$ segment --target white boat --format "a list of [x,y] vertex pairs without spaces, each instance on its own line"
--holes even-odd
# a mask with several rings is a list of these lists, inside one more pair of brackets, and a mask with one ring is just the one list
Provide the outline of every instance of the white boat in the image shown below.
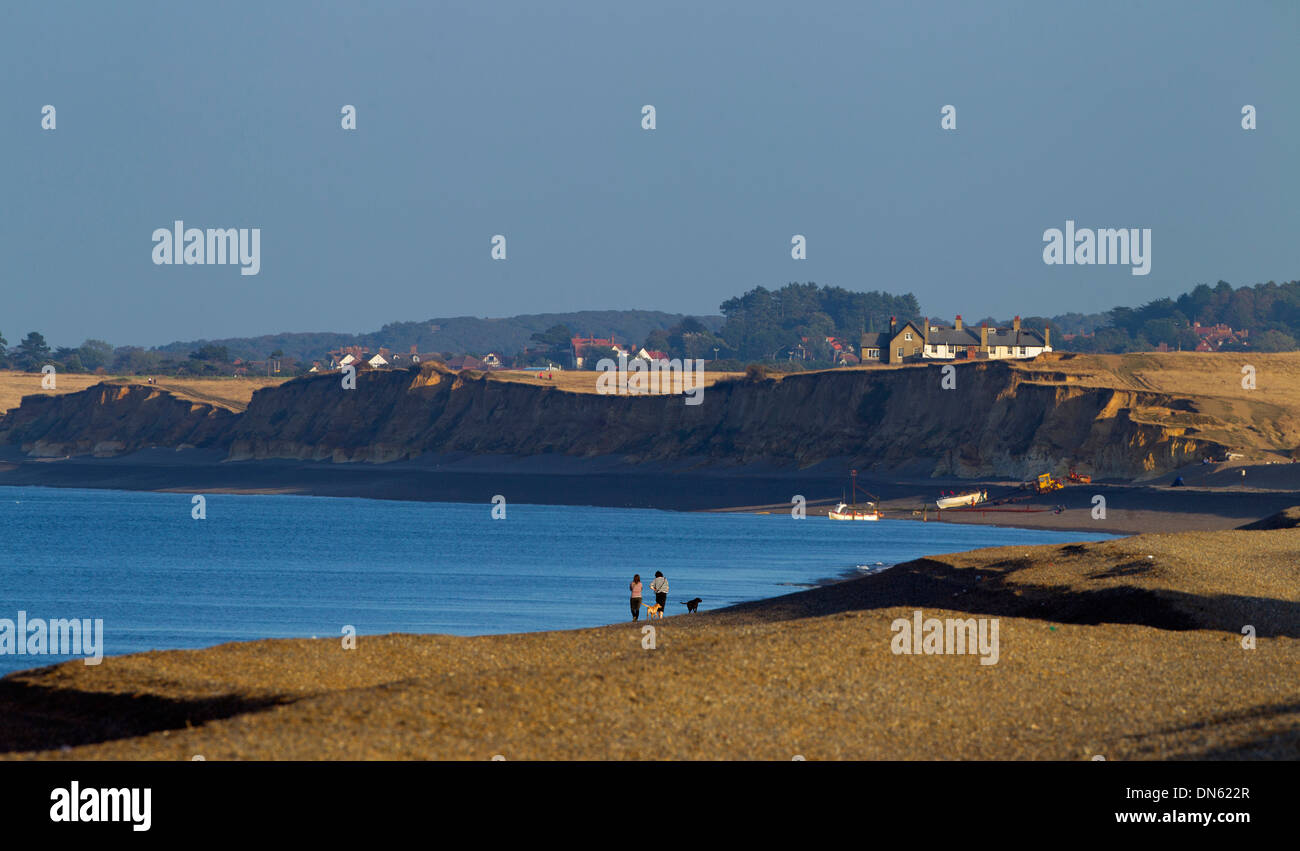
[[837,520],[864,521],[879,521],[881,516],[874,503],[866,503],[862,506],[849,506],[842,502],[828,514],[830,519]]
[[987,491],[972,491],[941,498],[936,501],[936,504],[939,509],[944,509],[975,505],[984,502],[988,499]]
[[860,507],[856,502],[856,496],[859,488],[856,483],[857,471],[852,469],[850,472],[852,487],[851,503],[839,502],[835,509],[829,512],[828,517],[833,520],[864,521],[877,521],[882,518],[875,501],[867,501]]

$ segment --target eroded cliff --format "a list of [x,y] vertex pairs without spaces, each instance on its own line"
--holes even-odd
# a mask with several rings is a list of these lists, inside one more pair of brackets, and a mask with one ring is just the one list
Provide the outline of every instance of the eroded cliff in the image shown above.
[[155,446],[174,447],[190,446],[207,447],[219,445],[238,415],[225,407],[182,399],[170,392],[149,385],[104,382],[78,392],[61,395],[31,395],[24,397],[21,405],[0,417],[0,443],[20,445],[25,452],[38,457],[91,454],[103,457]]
[[[62,397],[31,397],[0,421],[0,439],[36,454],[113,453],[149,446],[205,446],[226,449],[233,460],[284,458],[381,463],[437,452],[512,454],[618,455],[637,460],[687,460],[715,463],[774,462],[804,466],[832,458],[850,459],[863,469],[965,477],[998,475],[1021,477],[1075,463],[1097,476],[1134,477],[1159,473],[1241,444],[1236,438],[1248,431],[1263,450],[1290,451],[1297,432],[1292,410],[1261,397],[1259,401],[1156,389],[1149,380],[1124,378],[1098,359],[1074,361],[1068,355],[1034,363],[974,362],[955,365],[953,388],[944,389],[941,366],[827,371],[754,381],[735,379],[708,386],[701,405],[685,405],[682,396],[616,396],[564,391],[473,373],[454,374],[433,363],[419,370],[361,372],[355,389],[345,390],[336,373],[302,378],[257,391],[243,414],[178,400],[152,388],[102,385]],[[1242,429],[1241,418],[1270,420]]]

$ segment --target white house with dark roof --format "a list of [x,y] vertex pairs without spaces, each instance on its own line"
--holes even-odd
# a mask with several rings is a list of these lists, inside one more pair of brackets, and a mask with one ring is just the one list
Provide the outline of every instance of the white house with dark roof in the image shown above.
[[921,353],[922,359],[988,359],[1031,358],[1052,350],[1050,343],[1050,328],[1046,327],[1041,331],[1022,328],[1020,316],[1014,317],[1011,329],[1000,329],[982,324],[978,331],[964,326],[961,315],[957,315],[953,327],[940,326],[927,320],[923,322],[923,335]]

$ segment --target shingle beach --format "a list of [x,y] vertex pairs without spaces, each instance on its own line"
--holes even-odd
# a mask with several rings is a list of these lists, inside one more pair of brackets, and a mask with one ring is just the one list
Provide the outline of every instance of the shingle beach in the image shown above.
[[[655,624],[653,650],[640,622],[561,632],[472,637],[429,635],[360,636],[351,651],[338,639],[255,641],[195,651],[154,652],[20,672],[0,680],[1,744],[7,758],[128,759],[513,759],[1026,759],[1079,760],[1300,758],[1300,529],[1148,534],[1090,544],[989,549],[911,561],[881,573],[709,613],[676,615]],[[895,620],[912,620],[920,610],[925,618],[998,619],[997,664],[982,664],[979,655],[894,653]]]

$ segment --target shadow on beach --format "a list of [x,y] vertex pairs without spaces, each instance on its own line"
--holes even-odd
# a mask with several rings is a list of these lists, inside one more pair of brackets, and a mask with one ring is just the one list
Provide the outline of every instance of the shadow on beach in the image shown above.
[[[267,708],[284,702],[273,698],[250,698],[227,695],[209,699],[188,700],[167,698],[146,694],[97,693],[52,687],[6,678],[0,681],[0,716],[6,720],[0,731],[0,753],[49,750],[139,736],[161,730],[182,728]],[[51,669],[39,669],[25,674],[36,675]]]
[[[785,620],[833,615],[845,612],[902,607],[956,610],[973,615],[1027,618],[1078,625],[1131,624],[1169,630],[1211,629],[1239,634],[1243,622],[1237,612],[1246,611],[1257,613],[1252,623],[1259,637],[1300,637],[1300,603],[1250,595],[1203,595],[1162,588],[1144,588],[1126,584],[1092,590],[1073,585],[1016,583],[1012,580],[1016,573],[1036,566],[1028,559],[997,562],[981,569],[961,568],[933,557],[901,564],[882,573],[774,599],[742,603],[713,614],[758,617],[764,620]],[[1134,561],[1086,574],[1088,580],[1115,579],[1140,575],[1151,570],[1144,562]]]

